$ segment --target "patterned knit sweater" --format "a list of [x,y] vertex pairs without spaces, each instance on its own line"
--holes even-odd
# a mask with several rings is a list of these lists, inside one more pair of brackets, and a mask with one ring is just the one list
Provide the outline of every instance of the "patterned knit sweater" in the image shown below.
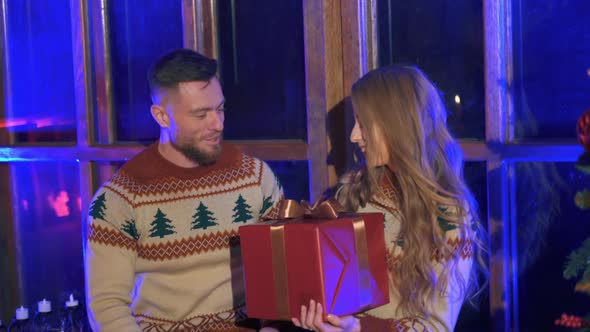
[[[385,237],[387,248],[387,257],[389,273],[390,295],[390,303],[386,305],[373,309],[359,315],[362,331],[398,331],[402,332],[445,331],[453,331],[461,308],[463,303],[463,299],[457,285],[453,285],[447,288],[446,295],[438,295],[435,301],[433,311],[444,323],[445,327],[433,319],[424,319],[416,317],[405,317],[397,310],[400,302],[400,295],[393,283],[396,267],[403,255],[403,240],[399,236],[401,225],[401,219],[396,192],[390,185],[382,185],[382,191],[374,196],[365,207],[357,212],[382,212],[385,216]],[[439,224],[446,233],[447,243],[451,245],[458,260],[454,268],[458,269],[464,280],[468,280],[473,260],[473,252],[472,241],[468,239],[461,239],[455,225],[439,218]],[[440,274],[442,258],[433,251],[432,258],[436,271]],[[452,209],[448,208],[449,214]]]
[[281,186],[266,163],[241,153],[234,147],[224,142],[221,157],[214,165],[183,169],[162,158],[155,143],[125,164],[116,174],[97,191],[90,206],[88,236],[85,256],[87,292],[90,322],[95,331],[243,331],[237,325],[245,317],[243,280],[237,228],[242,225],[257,221],[263,216],[275,218],[277,202],[283,197]]

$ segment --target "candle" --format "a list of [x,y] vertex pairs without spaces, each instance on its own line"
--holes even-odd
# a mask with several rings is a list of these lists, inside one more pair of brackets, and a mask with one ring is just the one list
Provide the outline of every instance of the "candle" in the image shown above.
[[43,299],[43,300],[38,302],[38,312],[41,313],[46,313],[51,312],[51,302],[46,300],[47,299]]
[[21,307],[16,309],[16,319],[19,320],[25,320],[29,318],[29,314],[28,309],[22,306]]
[[69,300],[66,301],[66,306],[67,308],[74,307],[78,306],[79,303],[78,300],[75,300],[72,293],[71,295],[70,293]]

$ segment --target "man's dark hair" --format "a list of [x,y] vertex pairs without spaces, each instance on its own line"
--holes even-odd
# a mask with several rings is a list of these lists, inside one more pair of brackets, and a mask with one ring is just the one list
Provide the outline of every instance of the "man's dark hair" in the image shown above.
[[216,75],[217,67],[217,61],[209,58],[189,49],[178,49],[165,54],[155,61],[149,70],[148,75],[151,96],[154,97],[159,90],[164,89],[175,89],[180,82],[199,81],[207,82]]

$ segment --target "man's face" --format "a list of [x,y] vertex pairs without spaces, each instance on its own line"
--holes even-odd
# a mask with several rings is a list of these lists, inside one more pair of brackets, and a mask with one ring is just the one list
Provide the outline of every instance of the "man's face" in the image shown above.
[[179,83],[177,90],[170,93],[165,108],[170,120],[169,130],[171,143],[173,147],[182,153],[189,159],[200,165],[214,164],[221,152],[221,143],[224,124],[224,105],[225,101],[219,81],[214,77],[209,82],[195,81]]

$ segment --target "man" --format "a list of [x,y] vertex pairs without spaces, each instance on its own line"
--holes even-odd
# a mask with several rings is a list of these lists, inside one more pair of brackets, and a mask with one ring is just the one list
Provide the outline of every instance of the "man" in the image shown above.
[[90,207],[88,238],[85,259],[89,318],[94,331],[165,331],[180,330],[203,331],[241,331],[237,323],[245,317],[243,280],[237,236],[238,226],[259,220],[261,216],[274,217],[278,201],[283,197],[282,189],[270,168],[262,161],[242,154],[234,146],[222,142],[224,115],[224,98],[220,84],[216,76],[217,62],[190,50],[182,49],[164,55],[150,68],[149,79],[152,98],[151,114],[160,127],[160,139],[128,162],[96,192]]

